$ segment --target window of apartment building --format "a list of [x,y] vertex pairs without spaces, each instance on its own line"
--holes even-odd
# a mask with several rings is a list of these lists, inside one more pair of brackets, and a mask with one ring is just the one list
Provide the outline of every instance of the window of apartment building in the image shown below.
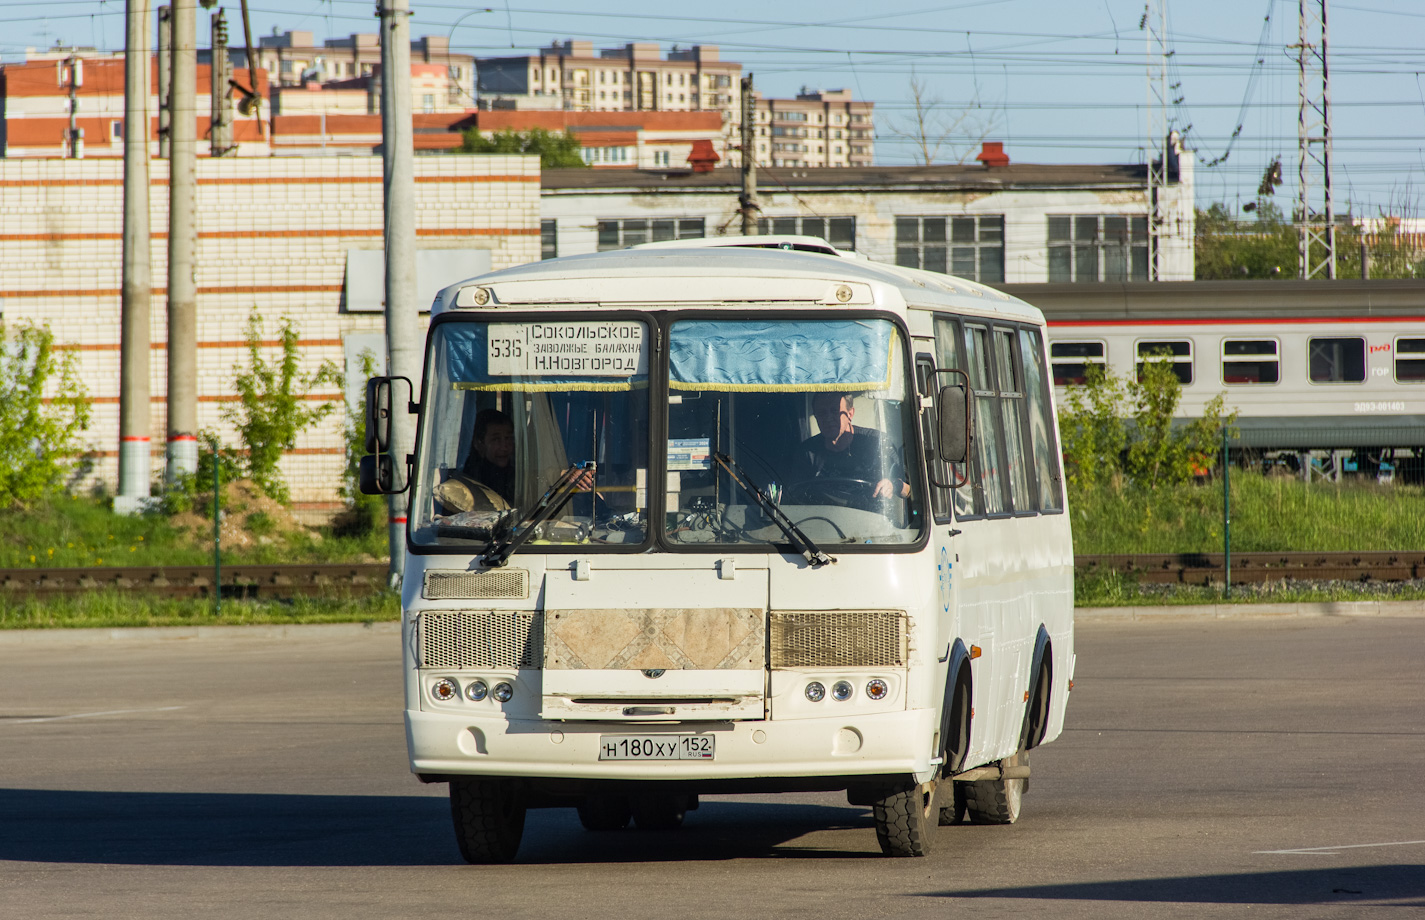
[[805,122],[807,119],[807,114],[804,112],[779,112],[775,114],[777,118],[784,121],[790,121]]
[[557,220],[549,219],[540,221],[541,241],[541,261],[558,257]]
[[1137,379],[1141,381],[1145,364],[1149,362],[1158,362],[1167,363],[1181,384],[1190,385],[1193,381],[1193,361],[1192,342],[1188,340],[1143,340],[1136,343],[1137,364],[1136,365]]
[[1230,385],[1276,384],[1280,381],[1279,343],[1274,339],[1244,340],[1227,339],[1222,344],[1222,374],[1224,383]]
[[822,238],[837,248],[850,251],[855,251],[855,217],[774,217],[758,219],[759,235],[802,235]]
[[995,283],[1004,281],[1004,219],[1002,215],[981,215],[961,217],[896,217],[897,265],[948,273],[982,282]]
[[598,251],[616,250],[643,243],[679,239],[704,238],[704,218],[686,218],[673,220],[626,219],[622,220],[598,220]]
[[122,119],[116,119],[110,123],[110,129],[111,139],[118,141],[123,140],[123,127],[124,123]]
[[1052,215],[1048,218],[1049,254],[1049,282],[1146,281],[1148,274],[1148,239],[1146,218],[1109,215]]
[[1364,339],[1355,337],[1308,338],[1308,358],[1309,380],[1314,383],[1360,383],[1366,379],[1366,351]]
[[423,94],[422,99],[422,105],[423,113],[430,114],[435,112],[435,98],[433,94]]

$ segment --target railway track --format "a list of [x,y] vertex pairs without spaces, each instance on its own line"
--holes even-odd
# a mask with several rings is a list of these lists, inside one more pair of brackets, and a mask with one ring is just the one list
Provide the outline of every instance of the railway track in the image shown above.
[[[209,598],[214,592],[214,569],[210,566],[167,566],[155,567],[22,568],[0,569],[0,598],[58,597],[99,590],[142,591],[158,597]],[[1408,552],[1330,553],[1304,552],[1247,552],[1231,554],[1233,584],[1260,583],[1286,579],[1308,581],[1394,582],[1425,578],[1425,551]],[[388,567],[385,563],[345,564],[223,565],[221,572],[223,597],[275,599],[302,596],[350,596],[375,592],[386,587]],[[1223,554],[1112,554],[1076,556],[1076,570],[1081,574],[1118,572],[1145,583],[1198,585],[1222,582],[1225,567]]]

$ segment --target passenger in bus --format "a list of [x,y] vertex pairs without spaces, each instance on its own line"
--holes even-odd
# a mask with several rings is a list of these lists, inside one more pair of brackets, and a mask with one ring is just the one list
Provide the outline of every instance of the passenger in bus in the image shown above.
[[892,451],[886,450],[880,431],[853,425],[855,411],[853,394],[826,392],[813,396],[812,407],[820,432],[802,443],[808,467],[806,479],[832,479],[864,481],[872,486],[870,497],[876,499],[896,497],[907,498],[912,494],[902,466]]

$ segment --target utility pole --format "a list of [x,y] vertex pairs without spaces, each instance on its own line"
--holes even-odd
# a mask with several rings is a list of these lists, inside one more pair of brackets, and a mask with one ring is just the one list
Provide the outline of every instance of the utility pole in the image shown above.
[[69,80],[69,106],[68,145],[67,156],[73,159],[82,159],[84,154],[82,129],[77,126],[77,116],[79,104],[78,91],[83,79],[82,58],[72,54],[66,61]]
[[[220,7],[211,15],[211,43],[210,92],[210,155],[215,158],[224,156],[233,151],[231,92],[232,70],[228,52],[227,27],[224,10]],[[209,0],[203,0],[205,6],[211,5]]]
[[150,65],[148,38],[149,0],[127,0],[126,14],[123,225],[119,474],[119,490],[114,503],[115,512],[131,514],[141,511],[148,500],[151,471],[149,353],[150,349],[151,271],[149,199],[148,97]]
[[167,313],[167,415],[166,480],[172,484],[179,476],[197,472],[196,290],[195,271],[196,227],[196,0],[173,0],[172,29],[171,119],[168,248]]
[[[385,269],[385,318],[389,374],[416,381],[421,369],[418,328],[420,321],[416,300],[415,253],[414,163],[410,69],[409,0],[377,0],[381,24],[381,96]],[[404,574],[408,495],[395,493],[389,497],[388,528],[391,584],[398,587]],[[414,449],[415,420],[397,403],[392,414],[390,457],[398,487],[408,486],[407,459]]]
[[[1298,201],[1300,277],[1305,280],[1317,277],[1336,278],[1335,228],[1331,166],[1332,149],[1328,57],[1328,0],[1299,0],[1299,43],[1291,47],[1298,51],[1299,84],[1298,153]],[[1323,198],[1320,210],[1312,205],[1312,161],[1321,167]],[[1321,91],[1316,95],[1309,88],[1319,66]],[[1319,34],[1319,44],[1312,44],[1309,40],[1313,33]],[[1313,260],[1313,245],[1322,255]],[[1319,2],[1319,16],[1315,10]]]
[[1166,80],[1167,59],[1166,12],[1167,0],[1149,0],[1143,19],[1146,47],[1147,85],[1147,142],[1148,268],[1148,281],[1159,281],[1162,264],[1162,235],[1166,226],[1166,192],[1169,155],[1168,144]]
[[757,214],[761,211],[757,201],[757,184],[755,154],[755,100],[753,92],[753,77],[750,73],[741,79],[741,116],[742,190],[739,200],[741,216],[742,235],[747,236],[759,235]]
[[158,8],[158,125],[159,157],[165,159],[170,158],[171,105],[172,51],[172,8],[165,5]]

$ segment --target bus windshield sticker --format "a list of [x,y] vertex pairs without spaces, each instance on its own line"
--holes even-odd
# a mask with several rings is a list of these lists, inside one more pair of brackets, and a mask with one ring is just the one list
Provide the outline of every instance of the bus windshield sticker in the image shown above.
[[707,470],[711,468],[710,449],[710,438],[686,438],[684,439],[672,439],[668,440],[667,469],[673,471]]
[[490,377],[539,377],[549,375],[564,377],[628,377],[647,373],[647,355],[644,324],[638,321],[562,321],[556,322],[501,323],[490,324],[487,342],[487,371]]

